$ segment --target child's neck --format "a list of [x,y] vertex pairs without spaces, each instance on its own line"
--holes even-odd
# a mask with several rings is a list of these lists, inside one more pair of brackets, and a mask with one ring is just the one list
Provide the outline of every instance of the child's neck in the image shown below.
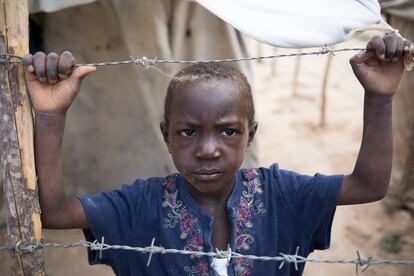
[[234,184],[234,180],[232,185],[227,185],[221,190],[214,193],[203,193],[195,189],[188,183],[186,183],[186,187],[189,192],[198,204],[202,210],[208,214],[214,221],[212,232],[211,242],[214,248],[217,248],[221,250],[226,250],[228,245],[230,241],[230,236],[231,224],[228,216],[227,207],[227,203],[230,196],[233,190]]
[[210,215],[216,214],[218,210],[226,210],[227,206],[227,202],[232,192],[234,186],[234,182],[232,185],[228,185],[221,190],[213,193],[204,193],[197,190],[193,188],[190,184],[186,183],[186,187],[191,195],[202,209],[206,211]]

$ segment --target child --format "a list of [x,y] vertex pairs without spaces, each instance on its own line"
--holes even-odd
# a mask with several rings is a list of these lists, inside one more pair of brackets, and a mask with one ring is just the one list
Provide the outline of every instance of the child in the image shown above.
[[[66,113],[78,93],[83,78],[96,69],[92,67],[80,67],[72,71],[75,61],[68,51],[60,55],[39,53],[24,57],[27,82],[35,113],[35,150],[43,225],[47,228],[82,228],[88,241],[105,237],[105,243],[145,247],[155,238],[156,243],[168,248],[202,251],[226,250],[229,246],[233,252],[263,256],[277,256],[280,252],[291,254],[299,247],[299,255],[306,256],[315,249],[329,248],[331,225],[336,205],[357,204],[379,200],[385,195],[390,177],[392,158],[392,133],[391,124],[392,98],[396,91],[403,69],[402,58],[406,42],[394,35],[388,35],[383,38],[375,37],[368,43],[366,52],[360,52],[351,59],[352,68],[365,90],[363,139],[354,171],[348,175],[325,176],[320,174],[307,176],[279,169],[277,165],[266,168],[240,170],[245,151],[253,139],[257,128],[250,86],[242,74],[229,66],[215,63],[194,65],[179,72],[169,85],[165,102],[165,116],[161,126],[162,135],[179,173],[167,176],[135,181],[134,185],[125,185],[119,190],[75,198],[67,198],[64,191],[61,166],[61,149]],[[154,254],[150,267],[145,267],[149,255],[123,250],[106,250],[101,255],[89,251],[90,264],[104,263],[111,266],[117,275],[301,275],[304,264],[296,271],[294,265],[285,264],[279,271],[279,263],[234,258],[230,260],[169,254]]]

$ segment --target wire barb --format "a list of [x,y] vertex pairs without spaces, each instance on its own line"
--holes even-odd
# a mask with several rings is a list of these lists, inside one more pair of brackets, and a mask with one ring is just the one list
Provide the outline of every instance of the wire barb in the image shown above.
[[[99,259],[102,259],[102,247],[99,251]],[[104,244],[104,235],[101,240],[101,243]]]
[[[153,252],[150,252],[146,266],[147,267],[151,266],[150,265],[151,260],[152,258]],[[153,238],[151,242],[150,248],[154,248],[155,238]]]
[[19,251],[20,253],[21,247],[20,249],[21,243],[21,241],[19,241],[15,244],[14,248],[14,251],[18,253]]
[[333,56],[335,56],[334,52],[325,44],[319,51],[320,56],[321,55],[330,54]]
[[283,253],[279,253],[282,258],[283,256],[283,259],[281,263],[278,268],[280,270],[282,269],[286,262],[287,263],[293,263],[296,271],[298,271],[298,260],[297,258],[301,256],[298,256],[299,251],[299,247],[297,247],[294,255],[285,254]]
[[22,61],[22,57],[14,55],[9,54],[5,53],[7,54],[0,54],[0,66],[3,65],[7,68],[9,68],[10,64],[13,63],[21,63]]
[[359,251],[356,251],[357,255],[357,259],[355,260],[357,260],[356,264],[355,268],[356,267],[355,273],[357,274],[355,275],[359,275],[359,269],[360,265],[362,267],[364,265],[360,256],[360,255]]
[[134,64],[139,65],[145,68],[145,69],[149,69],[150,67],[155,65],[158,58],[158,57],[153,58],[155,59],[149,59],[145,56],[144,56],[140,59],[136,59],[132,56],[130,56],[130,58],[133,62]]

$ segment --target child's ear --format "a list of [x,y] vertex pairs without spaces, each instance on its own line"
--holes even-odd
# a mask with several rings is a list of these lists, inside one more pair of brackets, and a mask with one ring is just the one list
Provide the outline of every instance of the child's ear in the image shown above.
[[160,124],[160,128],[163,138],[163,139],[167,146],[169,146],[169,139],[168,126],[166,122],[161,122]]
[[255,121],[254,121],[250,124],[249,128],[249,132],[248,145],[249,147],[250,145],[253,141],[254,137],[258,127],[258,123]]

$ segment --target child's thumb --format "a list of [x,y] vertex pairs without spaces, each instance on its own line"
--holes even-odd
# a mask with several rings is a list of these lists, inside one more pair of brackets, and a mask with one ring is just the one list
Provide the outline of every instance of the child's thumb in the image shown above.
[[82,66],[75,69],[70,76],[70,78],[77,80],[81,80],[84,78],[89,74],[96,71],[96,67],[92,66]]

